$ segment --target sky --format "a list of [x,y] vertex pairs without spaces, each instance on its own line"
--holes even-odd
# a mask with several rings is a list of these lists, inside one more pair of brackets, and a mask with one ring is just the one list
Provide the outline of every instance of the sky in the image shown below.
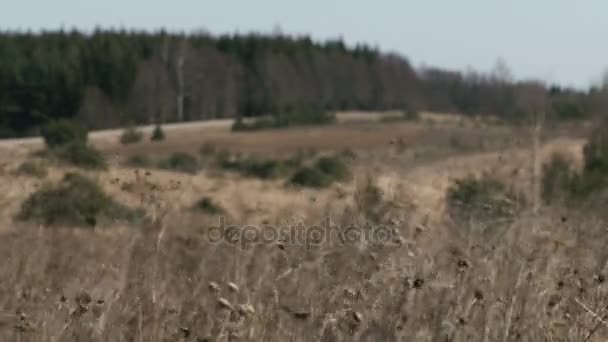
[[0,30],[77,28],[83,30],[91,30],[97,26],[104,28],[130,28],[154,30],[161,28],[184,31],[204,30],[215,34],[241,32],[272,32],[279,27],[283,33],[310,35],[315,41],[341,37],[349,44],[364,42],[386,52],[395,52],[407,58],[415,67],[432,66],[462,70],[470,68],[490,72],[500,57],[506,62],[516,79],[539,79],[546,82],[582,88],[599,83],[608,68],[608,44],[606,44],[608,1],[604,0],[308,0],[295,1],[291,0],[174,0],[170,1],[144,0],[0,0]]

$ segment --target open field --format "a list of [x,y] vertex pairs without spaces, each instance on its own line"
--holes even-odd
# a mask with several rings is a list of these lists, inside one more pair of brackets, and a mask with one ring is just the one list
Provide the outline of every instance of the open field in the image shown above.
[[[451,220],[445,197],[456,180],[487,173],[529,197],[534,182],[530,129],[460,120],[362,122],[367,113],[342,114],[339,125],[244,133],[229,133],[230,121],[165,126],[166,141],[123,145],[118,142],[120,131],[94,132],[88,139],[110,159],[108,171],[83,171],[47,160],[48,175],[41,179],[14,171],[43,145],[36,140],[0,142],[0,207],[2,274],[6,275],[0,283],[0,336],[2,340],[41,341],[563,341],[604,341],[607,335],[591,313],[601,311],[607,294],[604,279],[608,257],[603,247],[606,240],[601,219],[557,207],[543,206],[538,214],[527,205],[506,223]],[[86,174],[119,203],[144,210],[144,219],[133,222],[116,221],[91,227],[52,227],[15,219],[25,200],[48,183],[59,183],[68,170]],[[305,154],[304,166],[321,156],[342,155],[354,177],[317,190],[290,185],[286,177],[261,179],[218,168],[214,160],[221,152],[276,160]],[[583,165],[584,129],[546,129],[538,156],[544,162],[556,151],[570,157],[577,170]],[[199,157],[203,169],[193,175],[148,167],[138,169],[125,165],[125,160],[137,154],[160,159],[175,152],[187,152]],[[305,226],[303,241],[283,236],[261,241],[248,240],[247,226],[279,228],[296,226],[300,221]],[[222,231],[222,242],[210,241],[210,234],[220,223],[220,216],[240,229]],[[203,195],[221,208],[221,213],[200,212],[192,209]],[[329,218],[334,228],[320,237],[309,234]],[[213,146],[213,152],[200,155],[202,145]],[[342,235],[355,226],[359,236]],[[367,186],[368,182],[378,189],[378,196]]]

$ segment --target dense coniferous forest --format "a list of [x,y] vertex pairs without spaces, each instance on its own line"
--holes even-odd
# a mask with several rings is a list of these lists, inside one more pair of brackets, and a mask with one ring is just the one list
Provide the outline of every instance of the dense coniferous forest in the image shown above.
[[347,46],[340,40],[317,42],[307,37],[256,34],[213,36],[206,34],[179,34],[163,32],[97,31],[86,34],[75,31],[58,31],[37,33],[11,32],[0,33],[0,138],[37,134],[42,124],[58,118],[76,118],[92,129],[96,129],[143,123],[187,121],[225,117],[245,117],[263,115],[303,105],[333,110],[382,110],[389,109],[458,112],[474,115],[498,115],[508,120],[524,117],[532,94],[548,105],[549,113],[564,118],[584,117],[599,111],[604,98],[602,90],[596,89],[586,92],[513,81],[506,67],[500,62],[494,71],[486,74],[435,69],[415,69],[405,57],[384,53],[366,45]]

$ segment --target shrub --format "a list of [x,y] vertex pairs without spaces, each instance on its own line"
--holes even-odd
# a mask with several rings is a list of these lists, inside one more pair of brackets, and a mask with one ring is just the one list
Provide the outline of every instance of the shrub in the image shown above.
[[316,168],[302,167],[291,177],[290,182],[291,184],[304,187],[321,188],[327,187],[331,185],[333,181],[331,177]]
[[38,178],[44,178],[48,175],[48,171],[45,164],[40,161],[29,160],[22,163],[17,170],[17,173],[21,175],[25,175]]
[[153,141],[160,141],[165,140],[165,134],[161,126],[157,124],[154,129],[151,136],[150,140]]
[[283,164],[275,160],[266,160],[260,161],[252,159],[248,159],[239,165],[245,175],[265,179],[270,179],[275,178],[283,174]]
[[236,157],[232,157],[228,154],[218,154],[218,160],[219,166],[225,169],[235,171],[245,176],[263,179],[275,179],[284,176],[292,171],[298,163],[296,159],[281,160],[261,159],[249,158],[243,159]]
[[224,212],[224,209],[219,205],[215,203],[214,202],[211,198],[207,197],[204,197],[197,201],[194,208],[205,213],[213,215],[216,214],[220,214]]
[[335,114],[326,112],[322,107],[306,104],[291,104],[274,110],[270,117],[262,117],[253,119],[248,122],[240,118],[235,121],[232,127],[232,131],[252,131],[266,129],[281,128],[294,126],[313,125],[320,125],[332,123],[336,120]]
[[[330,157],[320,157],[312,167],[300,167],[290,180],[292,184],[300,186],[317,188],[326,187],[337,181],[346,181],[351,179],[352,175],[346,164],[339,158],[335,156]],[[298,166],[299,164],[294,164],[294,166]]]
[[170,170],[188,173],[197,173],[200,168],[199,164],[196,158],[189,154],[181,152],[176,152],[171,155],[166,159],[161,161],[159,164],[159,168]]
[[499,181],[487,176],[476,178],[471,176],[463,179],[457,180],[454,183],[448,190],[447,197],[449,214],[454,218],[467,220],[473,218],[480,220],[495,219],[501,219],[513,217],[517,210],[521,208],[523,203],[523,197],[516,194]]
[[99,151],[92,147],[79,142],[73,142],[64,146],[53,149],[51,154],[61,161],[68,163],[74,166],[89,169],[105,169],[107,166],[104,156]]
[[381,117],[380,121],[383,122],[387,123],[394,122],[403,122],[407,121],[414,122],[419,120],[420,116],[418,112],[414,110],[406,109],[401,112],[401,115],[397,116],[393,115],[385,116]]
[[232,131],[254,131],[266,129],[279,128],[274,118],[263,117],[259,118],[256,118],[249,121],[245,121],[241,118],[237,119],[232,126]]
[[574,189],[576,180],[576,175],[569,161],[561,155],[555,154],[547,164],[543,165],[542,186],[542,196],[545,203],[549,204],[565,200],[569,197]]
[[354,199],[359,213],[363,214],[365,218],[374,222],[379,222],[387,209],[383,197],[382,190],[376,185],[371,175],[367,175],[362,182],[357,182],[357,186]]
[[335,157],[323,157],[318,160],[316,164],[316,168],[327,175],[332,179],[338,181],[345,181],[351,179],[352,175],[346,163],[344,163],[340,158],[333,156]]
[[135,211],[117,203],[104,193],[100,187],[93,181],[79,174],[69,172],[59,184],[44,187],[33,194],[23,203],[18,217],[23,220],[34,220],[49,225],[94,226],[101,220],[130,219],[136,216]]
[[121,135],[120,140],[121,144],[132,144],[140,142],[143,138],[143,133],[135,127],[134,126],[130,126],[125,129]]
[[580,175],[574,175],[570,185],[569,193],[571,204],[581,203],[585,200],[592,200],[597,199],[597,195],[603,193],[608,187],[608,121],[604,118],[593,130],[583,151],[584,157],[584,167]]
[[584,148],[585,171],[598,170],[608,170],[608,123],[605,118],[601,123],[594,128],[588,141]]
[[136,154],[129,157],[126,162],[126,165],[133,167],[142,168],[146,168],[152,166],[152,160],[146,155],[138,154]]
[[276,127],[283,127],[307,125],[321,125],[333,123],[336,119],[335,114],[326,112],[323,108],[315,105],[305,104],[295,104],[291,105],[288,105],[283,108],[276,111],[273,115]]
[[87,140],[87,130],[73,121],[62,119],[51,122],[42,128],[41,133],[46,144],[50,148],[55,148],[74,143],[86,144]]

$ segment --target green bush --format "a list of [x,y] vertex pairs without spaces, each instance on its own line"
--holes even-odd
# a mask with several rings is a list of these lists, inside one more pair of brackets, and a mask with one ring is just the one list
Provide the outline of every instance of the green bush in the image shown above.
[[146,155],[138,154],[136,154],[129,157],[126,162],[126,165],[133,167],[140,168],[147,168],[152,166],[153,164],[152,160]]
[[142,141],[143,137],[143,132],[142,132],[135,127],[133,126],[128,126],[123,132],[120,137],[120,142],[123,144],[132,144],[137,143]]
[[101,188],[93,181],[79,174],[69,172],[59,184],[46,186],[31,195],[22,205],[18,218],[25,220],[37,221],[47,225],[94,226],[102,220],[112,221],[118,219],[130,219],[136,216],[136,212],[116,202],[103,192]]
[[306,104],[291,104],[275,109],[270,117],[262,117],[253,119],[247,122],[241,118],[237,119],[232,126],[232,131],[250,131],[281,128],[296,126],[317,125],[321,125],[333,123],[336,119],[335,114],[326,112],[324,109],[318,106]]
[[52,121],[42,128],[41,133],[46,145],[50,148],[55,148],[74,143],[86,144],[87,140],[87,130],[76,122],[64,119],[60,120]]
[[214,202],[211,198],[207,197],[204,197],[197,201],[194,208],[202,212],[213,215],[218,214],[224,213],[224,209],[219,205]]
[[592,132],[587,143],[584,148],[585,171],[600,170],[608,170],[608,123],[605,118]]
[[392,115],[390,116],[383,116],[380,121],[383,122],[387,123],[394,122],[414,122],[419,120],[420,116],[418,112],[414,110],[410,110],[408,109],[401,112],[401,115],[397,116]]
[[302,167],[291,177],[290,182],[291,184],[304,187],[318,188],[322,188],[327,187],[331,185],[333,181],[331,177],[316,168]]
[[200,168],[200,166],[196,158],[189,154],[181,152],[176,152],[169,156],[168,158],[161,161],[158,166],[163,169],[176,171],[194,174],[198,172]]
[[165,134],[161,126],[162,125],[156,125],[153,131],[150,139],[152,140],[150,141],[160,141],[165,140]]
[[357,211],[365,217],[368,221],[379,223],[386,212],[389,208],[383,197],[382,190],[377,185],[371,175],[367,175],[364,179],[356,184],[356,191],[354,195],[355,203],[357,207]]
[[219,166],[225,169],[237,172],[245,176],[263,179],[275,179],[284,176],[292,171],[295,166],[295,160],[263,160],[252,158],[240,159],[242,158],[232,158],[227,154],[218,155],[218,162]]
[[52,155],[61,161],[77,167],[88,169],[105,169],[107,166],[105,158],[99,151],[92,147],[78,142],[75,142],[56,148],[51,151],[51,155]]
[[24,175],[39,178],[45,178],[48,174],[48,170],[45,164],[40,161],[29,160],[22,163],[17,170],[17,174]]
[[549,204],[566,201],[575,189],[577,181],[577,176],[570,163],[566,158],[558,154],[554,154],[547,164],[543,165],[542,186],[542,196],[545,203]]
[[232,126],[232,131],[254,131],[268,129],[279,128],[274,118],[263,117],[259,118],[256,118],[249,121],[245,121],[240,118],[235,121]]
[[501,182],[488,176],[479,178],[469,177],[455,181],[453,185],[448,189],[447,197],[449,214],[454,218],[470,219],[475,218],[479,220],[512,218],[523,205],[523,197],[510,190]]
[[[608,187],[608,121],[604,118],[593,130],[584,149],[584,168],[580,174],[574,174],[570,183],[568,191],[569,199],[569,204],[580,204],[590,200],[597,200],[597,195],[605,192]],[[545,181],[549,182],[550,178]]]
[[318,188],[326,187],[337,181],[347,181],[351,179],[352,175],[346,163],[344,163],[338,156],[333,156],[329,157],[320,157],[312,167],[303,166],[299,168],[289,181],[293,184],[300,186]]
[[316,164],[316,168],[327,175],[332,179],[338,181],[346,181],[352,178],[352,175],[349,169],[347,164],[343,162],[340,158],[333,156],[335,157],[323,157],[318,160]]

